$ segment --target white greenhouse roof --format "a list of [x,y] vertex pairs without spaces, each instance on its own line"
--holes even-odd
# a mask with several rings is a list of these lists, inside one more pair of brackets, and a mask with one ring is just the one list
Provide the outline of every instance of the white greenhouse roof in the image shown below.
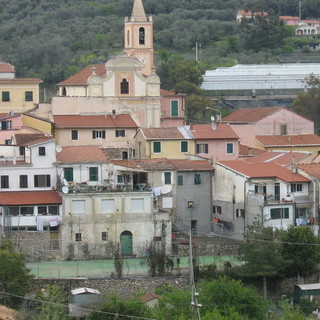
[[232,67],[221,67],[214,70],[208,70],[203,77],[203,82],[201,86],[204,90],[222,91],[223,90],[257,90],[261,89],[265,90],[280,89],[303,89],[307,87],[305,79],[308,75],[313,74],[318,77],[320,77],[320,63],[292,63],[288,64],[239,64]]

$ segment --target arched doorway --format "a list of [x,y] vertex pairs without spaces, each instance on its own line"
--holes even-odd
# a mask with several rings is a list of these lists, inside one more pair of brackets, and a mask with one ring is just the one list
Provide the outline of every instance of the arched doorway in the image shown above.
[[129,231],[125,231],[121,233],[120,237],[121,255],[131,255],[133,254],[132,247],[132,233]]

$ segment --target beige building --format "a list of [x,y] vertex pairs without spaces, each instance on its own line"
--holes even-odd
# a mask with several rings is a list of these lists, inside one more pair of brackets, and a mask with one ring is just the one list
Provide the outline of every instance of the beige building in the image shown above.
[[14,66],[8,63],[0,62],[0,87],[1,95],[0,108],[1,112],[24,112],[35,107],[39,102],[39,84],[43,82],[41,79],[31,78],[23,78],[19,79],[15,78],[15,71]]

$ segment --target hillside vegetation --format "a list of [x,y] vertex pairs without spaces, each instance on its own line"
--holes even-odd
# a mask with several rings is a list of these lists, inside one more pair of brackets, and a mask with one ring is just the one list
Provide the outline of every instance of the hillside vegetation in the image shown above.
[[[133,0],[97,0],[93,1],[75,0],[0,0],[0,53],[0,59],[16,65],[17,76],[30,77],[39,77],[45,81],[46,85],[52,85],[64,79],[89,63],[105,62],[110,56],[122,51],[124,17],[131,14]],[[287,0],[251,1],[237,0],[161,0],[143,0],[146,13],[154,16],[155,46],[158,61],[168,54],[177,53],[186,59],[193,60],[195,54],[192,50],[197,42],[201,45],[200,60],[204,62],[206,67],[216,67],[222,65],[231,65],[235,63],[258,62],[262,63],[272,61],[273,57],[282,53],[286,45],[289,54],[295,50],[294,41],[288,44],[282,40],[292,35],[292,30],[275,23],[274,33],[282,35],[267,39],[258,35],[261,43],[256,43],[250,35],[258,32],[247,25],[245,29],[235,23],[236,12],[240,8],[268,11],[271,15],[283,14],[290,15],[298,15],[298,2]],[[320,7],[317,0],[304,0],[303,5],[303,18],[320,18]],[[263,37],[271,25],[262,21],[259,31]]]

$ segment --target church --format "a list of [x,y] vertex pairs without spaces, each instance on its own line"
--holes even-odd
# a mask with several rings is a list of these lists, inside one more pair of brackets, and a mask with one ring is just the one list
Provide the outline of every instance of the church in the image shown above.
[[[69,78],[57,84],[58,94],[52,98],[51,106],[52,120],[54,121],[55,116],[73,115],[89,117],[93,115],[111,116],[115,118],[121,114],[128,114],[138,127],[149,128],[180,126],[185,124],[184,110],[185,106],[185,96],[165,90],[160,90],[160,79],[155,72],[153,34],[153,24],[152,17],[145,14],[144,8],[141,0],[135,0],[131,16],[125,18],[124,27],[124,50],[121,54],[112,58],[104,64],[89,65]],[[106,145],[102,147],[110,147]]]

